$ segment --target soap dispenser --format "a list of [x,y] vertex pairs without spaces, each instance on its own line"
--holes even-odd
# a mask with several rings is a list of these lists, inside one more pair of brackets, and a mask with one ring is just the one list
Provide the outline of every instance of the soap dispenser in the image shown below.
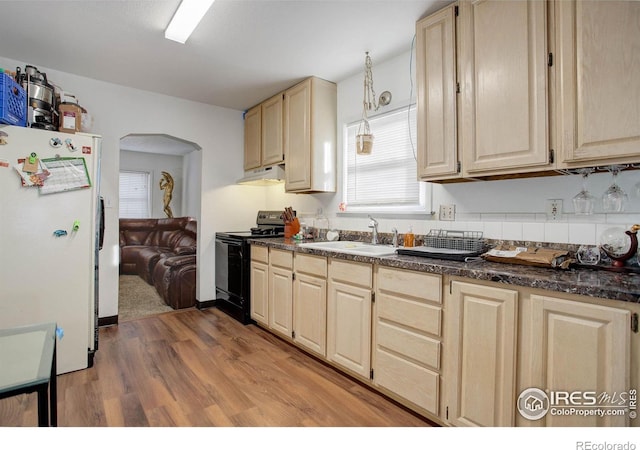
[[412,230],[412,226],[409,226],[407,233],[404,236],[404,247],[414,247],[415,243],[415,237]]

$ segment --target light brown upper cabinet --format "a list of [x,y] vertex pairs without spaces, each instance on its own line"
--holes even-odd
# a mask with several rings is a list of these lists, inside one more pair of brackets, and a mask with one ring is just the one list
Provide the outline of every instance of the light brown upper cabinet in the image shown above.
[[282,163],[284,160],[283,135],[283,94],[280,93],[263,102],[261,106],[262,110],[262,128],[261,132],[262,152],[262,165],[264,166]]
[[554,169],[549,141],[547,10],[547,3],[538,1],[507,2],[497,1],[469,1],[463,0],[417,22],[418,140],[418,177],[426,181],[441,181],[458,178],[473,178]]
[[417,23],[418,177],[426,181],[464,180],[478,178],[530,176],[536,172],[550,172],[559,169],[640,162],[640,60],[637,56],[640,45],[640,2],[524,1],[462,0]]
[[416,47],[417,69],[418,121],[417,131],[418,149],[418,176],[423,180],[453,178],[460,176],[457,138],[456,115],[456,28],[455,12],[458,6],[450,6],[418,22],[416,27],[417,39]]
[[245,116],[244,169],[249,170],[284,162],[283,137],[283,94],[280,93],[248,110]]
[[262,115],[261,110],[261,105],[257,105],[246,112],[244,120],[244,170],[248,170],[257,168],[261,166],[261,119]]
[[560,156],[569,167],[575,167],[588,165],[639,162],[640,156],[640,2],[633,1],[600,2],[572,1],[555,2],[557,53],[557,125]]
[[284,92],[284,138],[285,170],[285,191],[290,192],[336,192],[336,152],[337,90],[335,84],[312,76]]
[[547,3],[542,1],[461,1],[459,7],[460,66],[460,144],[463,156],[462,169],[467,177],[516,171],[520,172],[552,168],[548,134],[548,82]]

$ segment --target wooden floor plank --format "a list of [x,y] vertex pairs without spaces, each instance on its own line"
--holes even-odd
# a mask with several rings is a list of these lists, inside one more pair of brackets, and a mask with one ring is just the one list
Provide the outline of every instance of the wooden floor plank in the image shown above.
[[[337,427],[430,426],[427,421],[255,325],[243,325],[216,309],[203,310],[189,309],[124,322],[118,325],[100,329],[100,345],[92,368],[58,376],[59,426],[126,427],[276,427]],[[37,422],[37,404],[35,394],[0,399],[0,426],[35,426]]]

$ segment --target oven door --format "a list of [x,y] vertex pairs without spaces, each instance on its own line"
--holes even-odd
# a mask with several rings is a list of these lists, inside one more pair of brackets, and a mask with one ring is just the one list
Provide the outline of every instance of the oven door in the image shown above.
[[245,293],[244,282],[243,258],[250,255],[245,255],[244,240],[217,234],[216,233],[215,246],[215,277],[216,289],[235,297],[242,299]]

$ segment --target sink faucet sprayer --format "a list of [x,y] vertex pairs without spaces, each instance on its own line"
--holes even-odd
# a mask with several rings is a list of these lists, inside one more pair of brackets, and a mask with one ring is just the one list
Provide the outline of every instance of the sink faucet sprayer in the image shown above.
[[393,237],[392,244],[394,248],[395,248],[399,247],[398,238],[398,231],[396,227],[392,228]]
[[372,238],[371,243],[373,244],[377,244],[378,242],[378,236],[377,238],[378,231],[377,226],[378,228],[378,222],[370,215],[368,215],[370,222],[368,226],[370,228],[372,228]]

